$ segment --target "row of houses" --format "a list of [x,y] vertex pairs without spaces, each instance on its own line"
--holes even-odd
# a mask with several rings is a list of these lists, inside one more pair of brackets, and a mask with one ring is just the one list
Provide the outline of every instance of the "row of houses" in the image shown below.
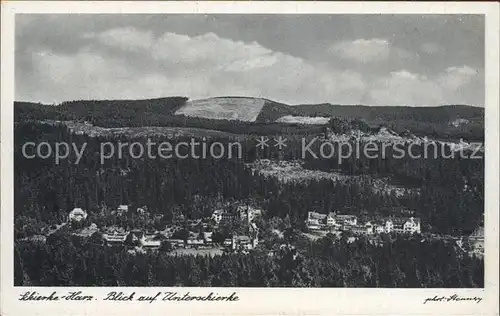
[[230,238],[225,239],[223,244],[227,251],[242,251],[255,249],[258,245],[259,241],[259,230],[255,223],[251,222],[248,227],[248,233],[245,235],[234,235]]
[[[115,210],[111,211],[111,214],[115,214],[120,216],[129,213],[130,208],[129,207],[128,205],[119,205]],[[148,208],[145,206],[140,207],[136,208],[135,213],[139,215],[143,215],[148,214]]]
[[229,211],[220,209],[216,210],[212,213],[211,219],[214,221],[216,225],[231,223],[237,221],[245,221],[246,223],[250,223],[257,217],[262,215],[262,211],[260,209],[256,209],[250,206],[246,205],[239,205],[234,212]]
[[[176,218],[161,231],[126,230],[121,227],[108,227],[101,231],[102,240],[109,246],[120,246],[126,244],[133,245],[138,245],[144,249],[158,249],[161,245],[162,241],[169,241],[173,248],[187,247],[190,248],[211,247],[213,243],[212,238],[213,231],[199,233],[199,228],[208,229],[210,225],[205,221],[200,219],[192,220],[185,220],[183,218]],[[247,226],[247,235],[235,235],[225,240],[224,245],[228,249],[236,251],[241,250],[249,250],[255,248],[258,243],[258,229],[254,222],[256,218],[262,215],[262,211],[247,205],[239,205],[233,211],[215,210],[210,219],[217,225],[239,221]],[[68,215],[70,222],[80,222],[88,218],[87,212],[80,208],[75,208]],[[90,235],[98,230],[94,223],[90,227],[86,227],[73,234],[85,237],[90,237]],[[186,240],[172,239],[175,233],[187,227],[189,235]],[[111,213],[119,215],[129,212],[129,207],[126,205],[120,205]],[[137,213],[147,212],[147,207],[137,208]]]
[[238,251],[251,250],[257,247],[258,243],[258,238],[256,237],[244,235],[235,235],[231,238],[225,239],[224,244],[224,245],[227,250]]
[[[184,220],[184,218],[180,219],[178,216],[175,221],[172,222],[172,224],[166,226],[164,230],[160,232],[168,238],[176,232],[182,229],[186,224],[188,229],[196,229],[200,224],[203,228],[207,228],[207,223],[203,223],[201,219],[193,220]],[[80,208],[74,208],[68,215],[68,221],[71,223],[78,223],[83,221],[87,219],[88,213],[84,210]],[[116,215],[124,215],[129,211],[129,207],[126,205],[121,205],[111,212],[111,214]],[[136,212],[141,215],[148,214],[147,207],[143,207],[137,208]],[[83,237],[89,234],[83,230],[75,235],[81,235]],[[118,242],[120,238],[123,238],[119,232],[117,235],[119,237],[114,237],[110,236],[110,240],[116,238]],[[161,219],[163,215],[158,214],[154,216],[154,219]]]
[[421,225],[419,217],[390,217],[379,219],[370,220],[363,223],[359,223],[357,216],[344,214],[338,214],[331,212],[327,214],[323,214],[315,212],[309,212],[306,221],[306,225],[309,230],[348,231],[350,231],[356,234],[364,234],[368,235],[386,233],[403,233],[412,234],[421,232]]
[[166,235],[162,232],[156,231],[147,231],[135,230],[127,231],[119,227],[113,227],[105,230],[102,237],[108,246],[121,246],[126,243],[131,244],[137,244],[145,249],[156,249],[160,248],[162,241],[169,242],[173,248],[194,248],[212,246],[212,232],[204,232],[202,235],[191,232],[186,240],[169,238],[173,235]]
[[[84,220],[88,217],[88,213],[84,210],[81,208],[75,208],[68,214],[68,218],[70,222],[80,222]],[[120,216],[128,213],[129,211],[129,206],[127,205],[119,205],[117,208],[111,211],[111,214]],[[139,215],[143,215],[148,214],[148,210],[146,206],[142,206],[144,207],[138,207],[135,212]]]
[[357,217],[352,215],[338,215],[332,212],[325,214],[314,212],[309,212],[306,222],[308,229],[313,230],[321,230],[329,228],[337,228],[337,230],[343,230],[347,226],[353,226],[357,225]]
[[256,218],[262,215],[262,211],[247,205],[241,205],[237,207],[235,211],[231,212],[220,210],[215,210],[212,215],[212,219],[216,225],[224,224],[239,221],[243,223],[246,227],[246,234],[239,235],[235,234],[230,238],[225,239],[223,244],[227,251],[237,252],[238,251],[246,251],[251,250],[257,247],[259,241],[258,236],[260,231],[254,221]]
[[[234,222],[237,221],[244,221],[248,223],[252,222],[257,217],[262,215],[262,211],[247,205],[239,205],[235,211],[231,211],[219,209],[213,211],[211,218],[216,225]],[[69,213],[68,218],[70,222],[80,222],[84,220],[88,217],[88,213],[81,208],[75,208]],[[185,221],[183,215],[178,215],[172,220],[172,224],[185,223],[190,227],[194,227],[201,223],[202,219],[190,220]],[[123,215],[129,212],[129,205],[119,205],[116,209],[111,212],[112,214],[119,215]],[[143,215],[148,213],[147,207],[145,206],[137,208],[136,213]]]

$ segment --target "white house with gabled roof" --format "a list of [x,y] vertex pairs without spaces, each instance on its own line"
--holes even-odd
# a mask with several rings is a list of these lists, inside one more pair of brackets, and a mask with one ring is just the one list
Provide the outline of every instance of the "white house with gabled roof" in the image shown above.
[[121,214],[129,212],[128,211],[128,205],[119,205],[117,209],[117,213],[121,215]]
[[69,214],[69,220],[72,222],[79,222],[86,219],[88,215],[87,212],[80,208],[74,208]]

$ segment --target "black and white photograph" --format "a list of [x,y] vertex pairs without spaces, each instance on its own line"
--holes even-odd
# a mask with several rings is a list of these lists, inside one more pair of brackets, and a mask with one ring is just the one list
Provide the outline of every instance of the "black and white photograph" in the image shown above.
[[[12,116],[12,205],[13,221],[12,276],[12,286],[28,289],[16,301],[56,300],[60,288],[110,287],[106,301],[132,301],[139,295],[128,288],[168,287],[179,290],[159,293],[153,300],[171,301],[200,300],[188,288],[218,288],[204,294],[205,301],[237,301],[236,293],[223,288],[485,289],[488,283],[486,246],[487,234],[487,163],[498,163],[498,153],[487,149],[486,141],[499,142],[488,136],[486,107],[487,65],[486,19],[484,14],[402,14],[154,13],[117,13],[16,13],[14,18],[13,103]],[[482,297],[450,291],[442,296],[431,294],[418,304],[481,304]],[[82,301],[93,299],[77,291],[63,298]],[[489,202],[499,203],[497,191]]]
[[473,15],[402,16],[266,15],[20,15],[16,17],[15,174],[15,285],[53,286],[371,287],[484,287],[484,17]]

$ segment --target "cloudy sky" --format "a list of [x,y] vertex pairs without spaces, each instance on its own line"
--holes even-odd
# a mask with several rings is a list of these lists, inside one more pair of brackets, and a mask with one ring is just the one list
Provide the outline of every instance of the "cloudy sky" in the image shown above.
[[484,20],[482,16],[467,15],[221,15],[30,15],[16,15],[16,100],[51,103],[79,99],[102,99],[151,98],[169,96],[186,96],[193,99],[215,96],[248,96],[263,97],[290,104],[327,102],[339,104],[404,105],[418,106],[452,104],[484,105]]

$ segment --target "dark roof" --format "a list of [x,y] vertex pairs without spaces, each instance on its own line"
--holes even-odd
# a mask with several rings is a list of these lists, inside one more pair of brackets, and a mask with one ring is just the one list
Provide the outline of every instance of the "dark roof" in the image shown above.
[[249,236],[241,235],[243,236],[235,236],[235,240],[238,241],[246,241],[250,242],[251,240]]
[[314,212],[309,212],[308,214],[308,218],[311,219],[322,219],[326,218],[327,215],[325,214]]

